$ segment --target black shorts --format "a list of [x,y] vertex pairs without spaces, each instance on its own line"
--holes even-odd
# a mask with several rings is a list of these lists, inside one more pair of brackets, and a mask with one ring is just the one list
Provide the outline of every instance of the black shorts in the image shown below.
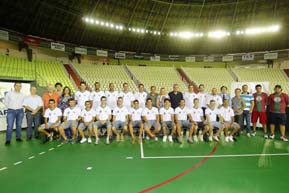
[[198,129],[203,129],[204,127],[204,123],[202,122],[196,122],[198,126]]
[[45,128],[44,130],[49,133],[53,132],[55,130],[51,128]]
[[270,124],[281,125],[286,125],[286,114],[284,113],[274,113],[270,112],[269,120]]

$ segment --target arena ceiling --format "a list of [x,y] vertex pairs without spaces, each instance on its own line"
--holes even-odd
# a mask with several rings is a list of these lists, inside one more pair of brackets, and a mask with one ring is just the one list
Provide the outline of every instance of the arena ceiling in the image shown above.
[[[130,51],[140,53],[173,54],[207,54],[234,53],[258,51],[284,49],[289,48],[288,28],[289,18],[289,0],[24,0],[0,0],[0,28],[9,29],[29,35],[33,35],[47,38],[59,41],[73,43],[77,45],[82,45],[119,51]],[[165,35],[139,34],[133,33],[127,30],[120,31],[116,30],[112,30],[98,26],[87,25],[82,19],[86,16],[96,18],[115,23],[119,23],[123,25],[127,28],[131,26],[160,31],[163,34],[167,34],[172,31],[194,30],[207,32],[211,30],[222,29],[233,31],[237,29],[253,26],[271,25],[276,23],[282,26],[280,32],[273,34],[261,35],[248,37],[244,36],[232,36],[217,40],[213,40],[205,37],[188,40],[183,40]]]

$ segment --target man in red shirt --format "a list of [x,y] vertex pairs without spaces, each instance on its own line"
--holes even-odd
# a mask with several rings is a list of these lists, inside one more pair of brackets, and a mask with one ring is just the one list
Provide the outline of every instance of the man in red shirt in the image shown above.
[[251,121],[253,125],[253,131],[252,136],[255,136],[256,134],[256,125],[258,118],[262,125],[264,133],[264,138],[266,139],[268,138],[267,129],[267,121],[266,108],[268,97],[268,96],[266,93],[262,92],[262,86],[259,84],[255,86],[256,91],[257,92],[253,94],[254,101],[254,105],[252,113]]
[[44,106],[43,110],[45,110],[42,112],[46,112],[44,111],[49,108],[49,101],[50,99],[54,99],[56,108],[58,105],[59,100],[59,96],[55,91],[54,93],[54,88],[52,84],[48,84],[47,89],[48,90],[44,92],[42,96],[43,104],[44,104],[43,108]]
[[279,138],[283,141],[288,141],[287,137],[285,135],[286,115],[286,106],[289,106],[289,98],[287,94],[283,93],[282,94],[282,89],[280,85],[276,85],[274,89],[274,93],[270,95],[268,101],[270,108],[270,125],[271,133],[270,138],[273,139],[275,138],[275,126],[278,125],[280,126],[281,137]]

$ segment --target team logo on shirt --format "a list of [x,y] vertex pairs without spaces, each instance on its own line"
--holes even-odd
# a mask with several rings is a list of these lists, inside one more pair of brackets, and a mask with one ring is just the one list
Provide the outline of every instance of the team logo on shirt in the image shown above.
[[281,98],[279,97],[274,97],[274,102],[279,103],[281,102]]
[[257,96],[256,99],[256,101],[261,102],[262,101],[262,97],[261,96]]

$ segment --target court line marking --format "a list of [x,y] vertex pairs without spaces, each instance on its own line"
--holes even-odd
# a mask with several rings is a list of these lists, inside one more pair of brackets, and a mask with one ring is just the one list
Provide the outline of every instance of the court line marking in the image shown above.
[[35,156],[30,156],[28,159],[30,160],[35,158]]
[[0,167],[0,171],[3,171],[7,169],[7,167],[2,167],[1,169]]
[[140,147],[141,159],[145,158],[144,157],[143,143],[142,141],[140,144]]
[[160,183],[150,187],[138,192],[139,193],[145,193],[151,191],[167,184],[172,182],[189,173],[196,169],[205,163],[210,157],[210,156],[214,154],[219,146],[219,143],[216,143],[214,147],[208,155],[198,162],[191,167],[179,174],[164,181]]
[[164,181],[160,183],[140,191],[137,193],[144,193],[149,192],[160,187],[172,182],[183,176],[196,169],[205,163],[209,158],[234,157],[254,157],[259,156],[257,157],[264,156],[288,156],[289,154],[289,153],[282,153],[268,154],[264,153],[258,154],[246,154],[226,155],[214,155],[219,145],[219,143],[217,143],[209,154],[205,156],[167,156],[149,157],[145,157],[144,154],[144,150],[142,142],[140,145],[141,157],[141,159],[169,159],[174,158],[172,159],[179,158],[203,158],[200,161],[188,169],[179,174]]
[[208,157],[213,158],[220,158],[245,157],[257,157],[274,156],[289,156],[289,153],[269,153],[251,154],[233,154],[215,155],[200,155],[182,156],[145,156],[144,153],[144,148],[142,142],[140,145],[141,157],[141,159],[185,159],[200,158],[204,158]]
[[195,158],[203,158],[207,157],[214,158],[224,158],[241,157],[253,157],[270,156],[289,156],[289,153],[274,153],[270,154],[262,153],[260,154],[233,154],[217,155],[213,155],[205,156],[207,155],[202,156],[198,155],[194,156],[149,156],[145,156],[141,159],[178,159]]
[[[23,161],[19,161],[12,164],[15,166],[18,165],[22,163],[23,163]],[[31,160],[35,158],[36,156],[33,155],[33,156],[28,157],[28,160]],[[7,167],[2,167],[1,169],[0,167],[0,171],[3,171],[9,168]],[[44,150],[43,152],[37,153],[40,155],[42,155],[46,153]],[[56,148],[51,147],[53,148],[48,149],[48,151],[51,151],[55,149]],[[55,147],[60,147],[63,145],[61,144],[60,144]]]
[[16,162],[12,165],[16,165],[15,166],[20,164],[24,162],[23,161],[20,161]]

